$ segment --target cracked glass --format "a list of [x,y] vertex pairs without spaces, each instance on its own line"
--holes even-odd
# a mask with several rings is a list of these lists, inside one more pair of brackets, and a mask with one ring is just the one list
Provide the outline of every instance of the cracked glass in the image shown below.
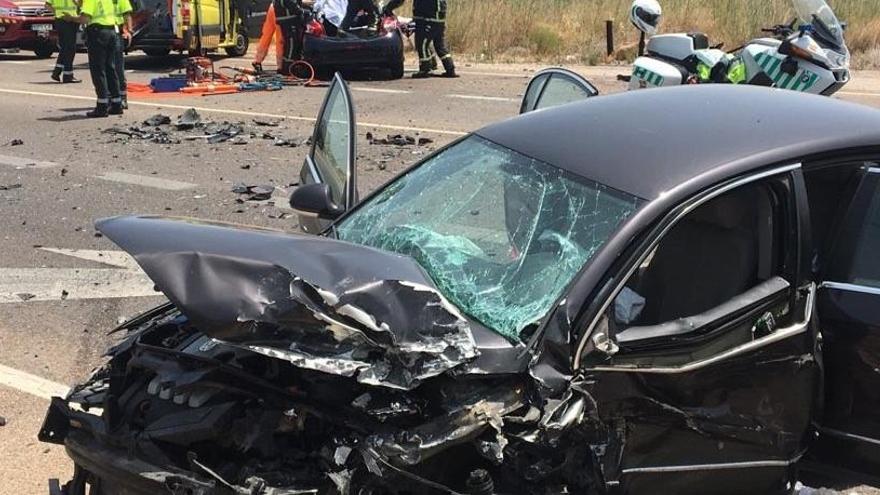
[[451,147],[394,181],[336,226],[339,239],[412,257],[420,264],[446,298],[466,314],[514,342],[518,341],[524,329],[539,322],[562,295],[575,276],[642,202],[637,198],[569,173],[476,136],[472,136]]

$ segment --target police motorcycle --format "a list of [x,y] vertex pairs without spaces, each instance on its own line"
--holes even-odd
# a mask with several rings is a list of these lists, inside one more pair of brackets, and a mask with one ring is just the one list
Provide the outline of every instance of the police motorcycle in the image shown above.
[[642,33],[639,56],[635,62],[629,81],[629,90],[699,83],[727,83],[761,85],[815,94],[832,95],[850,81],[850,54],[844,38],[845,25],[841,23],[825,0],[792,0],[797,16],[791,23],[761,30],[771,36],[753,40],[731,52],[722,51],[721,46],[710,46],[707,36],[702,33],[655,34],[663,12],[657,0],[634,0],[630,14],[631,21]]

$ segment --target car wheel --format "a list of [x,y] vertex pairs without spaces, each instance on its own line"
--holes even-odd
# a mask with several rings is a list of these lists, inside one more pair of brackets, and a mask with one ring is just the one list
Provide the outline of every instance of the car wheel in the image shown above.
[[38,44],[34,49],[34,52],[37,58],[41,59],[45,59],[51,57],[55,51],[55,47],[48,43]]
[[404,77],[405,70],[404,67],[404,60],[401,56],[400,60],[396,61],[389,67],[391,71],[391,75],[392,79],[400,79]]
[[150,57],[166,57],[170,54],[171,50],[164,48],[152,48],[150,49],[145,49],[143,50],[146,55]]
[[235,44],[234,46],[225,48],[227,55],[234,57],[241,57],[247,54],[249,46],[249,38],[244,30],[240,29],[236,36]]

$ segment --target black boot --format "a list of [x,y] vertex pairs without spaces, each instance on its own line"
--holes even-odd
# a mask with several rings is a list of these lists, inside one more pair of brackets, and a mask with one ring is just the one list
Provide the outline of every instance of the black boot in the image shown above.
[[82,81],[74,76],[72,75],[65,75],[63,78],[62,82],[65,83],[81,83]]
[[412,77],[414,79],[422,79],[430,77],[432,69],[432,65],[431,62],[421,62],[420,64],[419,71],[413,74]]
[[108,105],[105,103],[97,103],[95,109],[86,113],[87,117],[94,118],[103,118],[109,116],[108,109]]
[[62,69],[56,67],[53,71],[51,75],[51,79],[57,82],[61,82],[61,79]]
[[123,106],[121,102],[117,103],[111,103],[108,110],[108,114],[111,115],[123,115],[124,111]]
[[452,58],[449,57],[442,60],[445,71],[443,77],[451,78],[455,78],[459,77],[456,72],[455,66]]

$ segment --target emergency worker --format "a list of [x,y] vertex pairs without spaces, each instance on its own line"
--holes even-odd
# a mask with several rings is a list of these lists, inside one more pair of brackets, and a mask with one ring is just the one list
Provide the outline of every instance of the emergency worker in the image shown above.
[[267,56],[274,36],[276,56],[276,68],[280,71],[283,64],[284,52],[284,39],[279,26],[277,25],[274,4],[270,4],[267,11],[265,20],[261,30],[261,35],[253,63],[252,64],[257,73],[262,73],[263,69],[262,64]]
[[122,115],[123,111],[119,81],[115,65],[115,61],[118,44],[118,30],[117,19],[120,14],[120,0],[83,0],[79,17],[68,16],[64,19],[87,25],[86,31],[88,46],[88,55],[90,72],[97,98],[95,109],[86,113],[88,117],[97,118],[106,117],[110,114],[115,115]]
[[436,65],[434,58],[435,54],[440,58],[445,70],[443,76],[453,78],[457,76],[453,59],[447,48],[445,38],[445,32],[447,12],[447,0],[413,0],[413,17],[416,23],[415,40],[419,58],[419,71],[413,75],[413,78],[428,78]]
[[67,16],[77,17],[79,6],[78,0],[48,0],[45,4],[54,10],[55,28],[59,36],[59,53],[54,70],[51,75],[52,80],[65,83],[79,83],[82,81],[74,77],[73,66],[76,50],[76,40],[79,27],[79,23],[66,20]]
[[284,42],[284,51],[279,71],[288,74],[293,63],[302,59],[303,47],[303,39],[305,27],[305,18],[304,5],[310,6],[313,2],[309,0],[273,0],[273,4],[277,23],[280,28]]
[[124,60],[125,52],[131,42],[132,32],[132,21],[131,16],[133,9],[130,0],[118,0],[118,14],[116,19],[117,33],[117,48],[115,53],[114,62],[115,69],[119,83],[119,92],[123,109],[128,109],[127,92],[127,85]]

